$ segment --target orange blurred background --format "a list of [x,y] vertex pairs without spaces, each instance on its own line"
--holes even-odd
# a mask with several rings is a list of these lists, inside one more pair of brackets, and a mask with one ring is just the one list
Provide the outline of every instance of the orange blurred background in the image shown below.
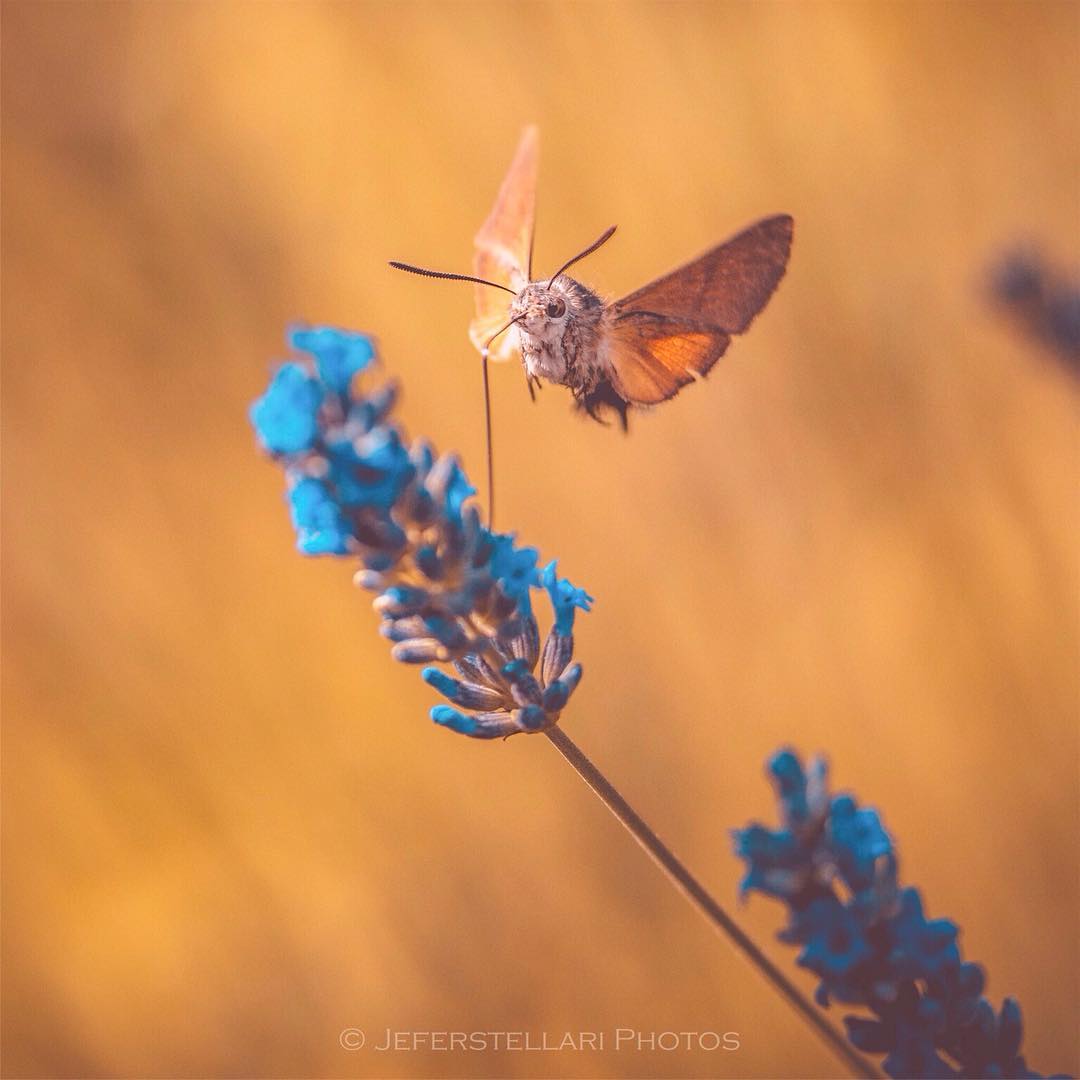
[[[1076,382],[986,307],[981,274],[1003,245],[1029,237],[1063,265],[1077,265],[1080,33],[1076,3],[696,4],[3,3],[3,345],[4,1067],[6,1076],[828,1077],[840,1069],[771,989],[674,893],[543,738],[482,745],[435,728],[425,716],[436,695],[389,655],[349,564],[297,556],[276,468],[260,458],[245,415],[297,317],[372,331],[404,388],[403,423],[462,454],[476,481],[483,475],[478,361],[466,338],[472,287],[423,281],[387,270],[388,257],[462,271],[524,122],[539,122],[543,140],[536,261],[541,273],[617,222],[618,237],[578,269],[608,296],[627,292],[763,215],[786,210],[798,222],[791,270],[767,310],[707,380],[636,423],[630,437],[574,418],[559,387],[530,407],[519,370],[497,368],[494,388],[500,520],[598,598],[577,637],[586,675],[563,725],[725,903],[734,904],[739,873],[727,829],[774,813],[761,763],[781,743],[830,754],[836,783],[881,809],[931,916],[958,920],[966,956],[988,965],[990,997],[1021,999],[1032,1067],[1076,1072],[1078,863]],[[739,1031],[738,1052],[378,1053],[370,1046],[385,1029]],[[751,933],[790,971],[795,952],[774,940],[782,909],[757,897],[740,914]],[[339,1046],[347,1026],[369,1033],[364,1051]]]

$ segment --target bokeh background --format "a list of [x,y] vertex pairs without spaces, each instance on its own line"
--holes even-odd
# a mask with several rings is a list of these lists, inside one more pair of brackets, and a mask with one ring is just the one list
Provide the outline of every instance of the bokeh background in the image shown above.
[[[614,222],[621,232],[580,274],[610,296],[628,291],[768,212],[789,211],[798,221],[791,271],[765,313],[706,382],[636,423],[630,437],[575,418],[558,387],[530,406],[519,370],[498,368],[494,382],[501,519],[598,598],[577,637],[586,675],[564,726],[723,900],[734,905],[739,873],[727,829],[773,811],[761,763],[781,743],[829,753],[837,782],[881,809],[932,915],[957,919],[967,955],[988,965],[991,997],[1020,997],[1033,1066],[1077,1071],[1077,382],[986,305],[982,273],[1005,244],[1028,238],[1063,267],[1077,266],[1080,30],[1076,3],[706,4],[3,3],[3,1027],[6,1076],[828,1077],[839,1067],[755,973],[684,904],[542,738],[481,745],[434,728],[424,714],[435,698],[413,670],[392,664],[349,565],[295,554],[277,470],[259,458],[245,415],[297,317],[371,330],[405,389],[402,420],[483,471],[478,359],[465,338],[472,288],[395,275],[388,257],[462,271],[524,122],[539,122],[543,140],[537,266],[549,269]],[[338,1045],[342,1028],[385,1029],[739,1031],[738,1053],[348,1053]],[[740,916],[773,956],[793,970],[793,952],[773,940],[782,911],[759,897]]]

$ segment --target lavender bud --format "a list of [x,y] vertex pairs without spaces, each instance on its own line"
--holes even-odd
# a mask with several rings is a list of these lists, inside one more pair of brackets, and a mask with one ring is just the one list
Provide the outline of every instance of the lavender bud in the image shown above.
[[574,643],[572,635],[563,635],[554,629],[549,634],[545,643],[541,665],[541,678],[545,684],[549,685],[559,678],[572,658]]
[[434,639],[414,639],[396,644],[391,651],[392,658],[397,661],[411,664],[428,663],[435,661],[445,661],[449,659],[449,652],[441,643]]

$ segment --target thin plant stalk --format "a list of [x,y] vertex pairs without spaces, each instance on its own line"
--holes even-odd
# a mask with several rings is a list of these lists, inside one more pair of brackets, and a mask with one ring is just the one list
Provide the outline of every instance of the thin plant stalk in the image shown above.
[[880,1074],[871,1062],[856,1051],[787,977],[777,968],[668,847],[632,808],[617,790],[559,726],[547,728],[545,734],[571,766],[664,872],[679,891],[698,909],[717,931],[726,936],[796,1009],[822,1039],[844,1062],[855,1077],[876,1079]]

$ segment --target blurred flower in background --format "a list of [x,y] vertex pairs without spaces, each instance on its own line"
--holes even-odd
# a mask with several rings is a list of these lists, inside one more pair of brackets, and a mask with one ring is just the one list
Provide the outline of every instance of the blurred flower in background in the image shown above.
[[802,946],[797,962],[820,977],[816,997],[823,1006],[834,1000],[867,1006],[877,1018],[845,1017],[850,1040],[863,1052],[885,1055],[884,1068],[891,1077],[1041,1077],[1029,1069],[1020,1053],[1022,1030],[1020,1005],[1007,997],[998,1013],[982,994],[986,978],[980,965],[962,960],[957,941],[959,928],[948,919],[927,920],[918,888],[898,886],[895,848],[875,809],[859,806],[851,794],[829,796],[825,759],[815,757],[806,768],[794,752],[782,749],[767,764],[779,800],[782,827],[774,831],[756,823],[733,832],[735,851],[749,865],[741,889],[761,891],[787,904],[790,923],[779,935],[782,941]]
[[1053,350],[1074,374],[1080,376],[1080,280],[1069,276],[1050,264],[1037,249],[1030,245],[1015,248],[1003,255],[990,271],[990,297],[1003,311],[1014,319],[1022,330],[1043,345]]

